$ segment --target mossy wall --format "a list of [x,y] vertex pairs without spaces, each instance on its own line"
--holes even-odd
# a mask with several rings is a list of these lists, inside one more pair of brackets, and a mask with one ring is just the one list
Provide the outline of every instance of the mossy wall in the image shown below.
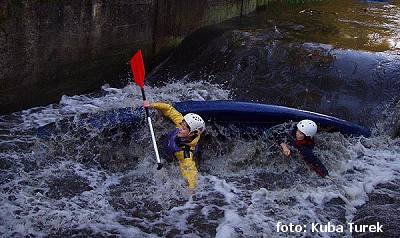
[[99,89],[102,84],[115,81],[126,66],[126,64],[135,51],[142,49],[146,62],[151,62],[161,51],[167,51],[176,46],[189,34],[195,30],[204,26],[221,22],[227,19],[249,13],[259,7],[267,4],[270,0],[140,0],[133,1],[125,0],[108,1],[104,0],[71,0],[67,1],[41,0],[2,0],[0,6],[0,113],[6,113],[58,101],[63,94],[71,95],[86,93]]

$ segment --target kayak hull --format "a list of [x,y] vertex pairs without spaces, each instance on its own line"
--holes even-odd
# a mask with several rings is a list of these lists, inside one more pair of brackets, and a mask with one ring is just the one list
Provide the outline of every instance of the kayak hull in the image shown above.
[[175,108],[183,114],[189,113],[190,112],[198,114],[203,117],[204,120],[211,122],[215,122],[219,124],[232,124],[246,126],[253,126],[269,128],[282,123],[292,121],[299,121],[305,119],[309,119],[315,121],[322,130],[329,131],[337,131],[345,135],[360,136],[369,137],[371,134],[370,130],[364,127],[358,125],[335,117],[308,111],[281,106],[246,102],[224,101],[187,101],[183,102],[177,102],[173,104]]
[[[371,133],[367,128],[358,125],[341,119],[317,113],[287,107],[255,103],[230,101],[186,101],[182,102],[176,102],[172,104],[182,115],[190,112],[198,114],[210,125],[216,125],[228,126],[232,125],[245,131],[249,128],[267,129],[282,123],[293,121],[299,121],[305,119],[309,119],[315,121],[318,125],[320,130],[334,132],[336,131],[349,136],[360,136],[369,137]],[[79,130],[79,128],[103,130],[111,130],[114,128],[121,128],[128,127],[132,130],[139,128],[145,125],[144,111],[141,106],[135,109],[129,108],[121,108],[110,111],[83,116],[80,120],[72,119],[53,123],[39,128],[37,134],[39,138],[47,138],[60,128],[74,128]]]

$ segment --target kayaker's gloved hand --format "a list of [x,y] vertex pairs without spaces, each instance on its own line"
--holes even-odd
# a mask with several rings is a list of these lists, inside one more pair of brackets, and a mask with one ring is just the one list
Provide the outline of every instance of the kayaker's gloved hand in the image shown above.
[[146,108],[152,108],[152,103],[151,105],[150,101],[146,100],[144,101],[143,102],[143,107]]

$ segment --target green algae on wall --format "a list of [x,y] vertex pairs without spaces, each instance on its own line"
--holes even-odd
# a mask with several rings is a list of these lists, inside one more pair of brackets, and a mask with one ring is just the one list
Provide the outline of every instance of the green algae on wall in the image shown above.
[[10,112],[58,101],[62,95],[82,94],[96,90],[104,83],[117,83],[121,80],[119,74],[126,69],[126,63],[136,50],[142,49],[147,65],[159,55],[167,53],[176,46],[188,35],[199,28],[250,13],[259,7],[268,4],[272,0],[148,0],[130,1],[126,0],[114,1],[97,0],[85,1],[72,0],[68,1],[10,0],[2,0],[0,6],[0,113]]

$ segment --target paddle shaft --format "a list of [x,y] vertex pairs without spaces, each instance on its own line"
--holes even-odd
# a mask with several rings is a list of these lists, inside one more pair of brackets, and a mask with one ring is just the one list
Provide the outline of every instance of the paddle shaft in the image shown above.
[[[159,156],[158,149],[155,137],[153,128],[151,119],[150,117],[148,108],[145,108],[145,111],[149,126],[152,140],[153,146],[155,152],[158,165],[158,168],[161,168],[161,161]],[[142,96],[144,102],[146,99],[144,88],[141,88]]]
[[[130,64],[133,76],[134,81],[141,89],[143,100],[144,102],[146,99],[144,89],[145,69],[142,54],[140,49],[130,60]],[[161,163],[159,155],[155,138],[152,124],[148,108],[145,108],[145,111],[149,126],[151,134],[154,150],[155,152],[158,165],[157,170],[161,169],[162,167],[162,163]]]

